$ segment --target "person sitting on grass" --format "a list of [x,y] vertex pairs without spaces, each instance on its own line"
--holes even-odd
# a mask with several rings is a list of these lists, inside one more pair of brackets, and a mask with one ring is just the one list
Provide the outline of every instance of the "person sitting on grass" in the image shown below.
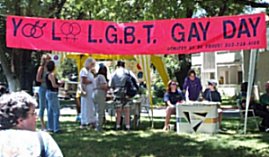
[[168,83],[167,91],[164,96],[164,102],[165,102],[167,106],[166,111],[166,115],[164,127],[163,129],[164,131],[169,130],[169,126],[171,115],[176,113],[176,104],[181,102],[184,101],[184,97],[182,91],[177,87],[177,83],[174,81],[170,80]]
[[17,156],[24,157],[59,157],[63,157],[61,150],[53,139],[48,133],[42,131],[36,132],[36,122],[37,116],[35,110],[35,106],[37,106],[37,103],[35,99],[25,92],[14,92],[10,94],[5,94],[0,97],[0,151],[0,157],[13,157]]
[[[221,96],[216,87],[217,86],[217,82],[214,80],[209,80],[208,83],[208,89],[207,87],[203,93],[203,99],[207,101],[213,102],[217,102],[221,103],[222,101]],[[219,119],[219,128],[222,129],[221,125],[222,119],[222,111],[219,106],[218,109]]]
[[269,132],[269,112],[267,108],[267,107],[269,104],[269,81],[268,81],[265,86],[266,94],[265,92],[262,96],[261,94],[260,100],[260,104],[256,104],[254,108],[255,114],[262,118],[262,121],[259,127],[260,129],[260,131],[264,131]]

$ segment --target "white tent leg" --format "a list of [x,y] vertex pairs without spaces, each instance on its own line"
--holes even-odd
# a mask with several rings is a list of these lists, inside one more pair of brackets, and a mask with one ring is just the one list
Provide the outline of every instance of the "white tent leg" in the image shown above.
[[249,107],[250,99],[252,91],[252,88],[254,80],[254,76],[256,64],[256,60],[257,54],[259,50],[251,50],[250,58],[249,69],[248,85],[247,90],[246,104],[246,108],[244,124],[244,134],[246,134],[247,124],[248,111]]

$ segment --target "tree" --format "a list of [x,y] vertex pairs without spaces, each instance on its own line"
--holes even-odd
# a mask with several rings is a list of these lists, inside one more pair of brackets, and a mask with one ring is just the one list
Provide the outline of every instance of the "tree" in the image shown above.
[[[32,90],[32,84],[36,74],[32,71],[36,71],[36,67],[38,63],[41,53],[36,51],[17,49],[11,49],[6,47],[5,43],[6,43],[4,38],[1,38],[0,45],[0,60],[2,68],[8,82],[9,90],[12,91],[21,90],[25,90],[31,92]],[[0,2],[0,13],[3,15],[11,14],[12,15],[28,16],[51,17],[60,17],[59,13],[60,13],[63,6],[66,0],[58,0],[52,2],[48,0],[43,1],[41,0],[20,0],[10,1],[6,0]],[[1,17],[1,23],[0,28],[1,32],[4,32],[1,36],[5,36],[5,21],[5,17]],[[33,56],[37,56],[35,60],[33,60]],[[33,9],[37,7],[39,9]]]

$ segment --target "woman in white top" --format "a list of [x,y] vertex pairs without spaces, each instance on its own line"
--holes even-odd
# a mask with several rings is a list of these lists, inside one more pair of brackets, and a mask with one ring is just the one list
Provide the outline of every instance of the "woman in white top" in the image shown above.
[[84,68],[81,69],[80,74],[80,79],[82,91],[83,91],[81,95],[81,128],[83,128],[89,125],[91,125],[94,127],[95,127],[96,119],[95,108],[93,100],[93,90],[95,86],[94,83],[94,76],[92,72],[91,71],[95,66],[95,60],[91,58],[89,58],[85,61]]
[[103,121],[105,117],[106,100],[106,96],[108,88],[107,79],[107,69],[105,65],[101,64],[98,66],[100,66],[96,77],[95,80],[95,84],[96,86],[94,92],[94,101],[96,109],[97,115],[97,131],[101,131],[102,129]]
[[58,146],[51,136],[47,133],[42,131],[38,132],[35,131],[36,127],[36,118],[35,106],[37,106],[36,100],[28,94],[24,92],[15,92],[10,94],[6,94],[0,97],[0,140],[0,157],[9,157],[13,156],[20,157],[63,157],[62,153]]

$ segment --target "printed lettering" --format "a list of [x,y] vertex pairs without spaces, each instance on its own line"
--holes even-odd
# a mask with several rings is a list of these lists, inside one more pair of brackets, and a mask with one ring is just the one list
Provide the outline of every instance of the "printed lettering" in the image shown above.
[[133,44],[135,41],[135,35],[134,37],[135,28],[132,26],[128,26],[124,28],[124,42],[127,44]]
[[17,25],[15,19],[16,18],[12,18],[12,23],[14,27],[13,36],[16,36],[17,35],[17,31],[23,20],[21,18],[18,23]]
[[115,26],[113,25],[109,25],[106,29],[105,37],[107,42],[113,44],[113,43],[117,43],[118,39],[117,38],[117,34],[115,33],[111,33],[110,37],[109,38],[110,31],[116,32],[117,30]]

